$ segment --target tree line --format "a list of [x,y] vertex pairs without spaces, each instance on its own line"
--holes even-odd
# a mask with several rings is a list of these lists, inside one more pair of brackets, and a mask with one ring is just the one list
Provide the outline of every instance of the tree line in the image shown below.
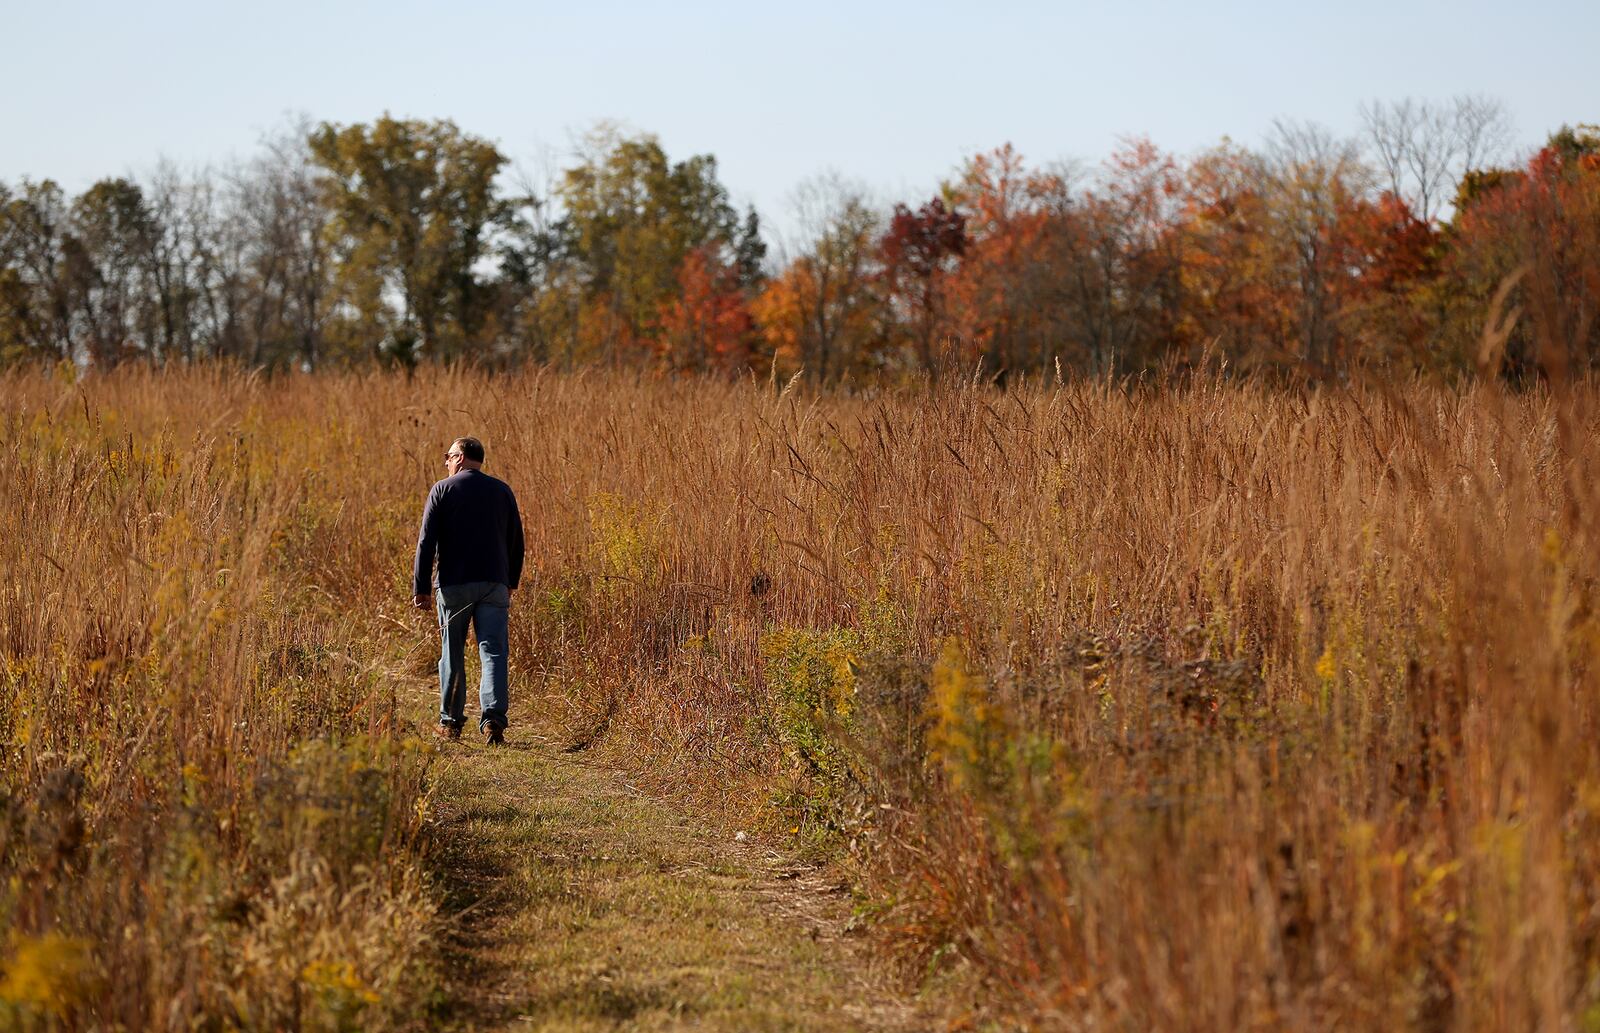
[[967,159],[928,198],[885,206],[837,174],[808,179],[793,193],[792,232],[771,252],[757,212],[736,208],[710,154],[671,161],[657,138],[599,126],[548,184],[512,186],[505,154],[449,122],[380,118],[366,125],[302,124],[265,142],[256,157],[225,170],[187,176],[166,165],[144,179],[104,178],[73,198],[49,179],[0,185],[0,364],[45,360],[92,365],[186,362],[223,356],[261,367],[470,359],[492,363],[605,364],[688,372],[798,371],[824,381],[944,371],[1112,375],[1209,363],[1330,378],[1362,366],[1447,375],[1531,376],[1587,370],[1600,356],[1600,129],[1563,127],[1525,161],[1505,162],[1509,123],[1497,102],[1464,98],[1366,104],[1361,138],[1344,140],[1314,125],[1281,121],[1258,149],[1224,142],[1187,157],[1132,139],[1101,163],[1030,166],[1009,144]]

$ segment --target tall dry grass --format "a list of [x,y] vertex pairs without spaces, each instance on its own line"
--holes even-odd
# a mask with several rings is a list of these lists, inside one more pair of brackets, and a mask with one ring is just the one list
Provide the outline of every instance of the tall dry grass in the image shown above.
[[384,579],[373,551],[391,544],[368,532],[343,540],[349,527],[374,523],[370,509],[343,526],[344,488],[324,459],[344,444],[338,425],[280,395],[272,408],[259,381],[214,369],[170,377],[132,373],[80,385],[46,377],[12,374],[2,382],[0,546],[0,743],[0,917],[5,927],[0,1028],[160,1028],[339,1029],[420,1028],[427,1024],[435,918],[417,854],[425,808],[422,756],[394,734],[416,715],[401,713],[363,602]]
[[[1595,682],[1595,388],[1521,394],[1402,385],[1307,393],[1205,380],[1166,388],[968,386],[832,398],[761,385],[435,370],[269,380],[218,371],[110,376],[73,385],[26,374],[5,379],[8,523],[0,532],[9,592],[1,621],[10,695],[6,787],[16,814],[74,813],[84,830],[69,849],[40,821],[13,817],[11,958],[74,944],[94,1008],[131,1009],[190,993],[190,1015],[225,1006],[223,973],[245,971],[289,998],[317,980],[360,988],[327,1015],[403,1015],[404,988],[383,976],[425,955],[424,936],[391,938],[385,961],[309,904],[290,933],[262,917],[317,891],[365,916],[404,915],[422,931],[428,902],[415,883],[419,788],[395,730],[429,719],[430,629],[404,611],[413,520],[450,437],[475,432],[522,499],[531,573],[514,606],[512,720],[634,766],[664,787],[853,866],[865,923],[916,972],[963,959],[984,976],[988,1016],[1035,1028],[1579,1028],[1600,1020]],[[325,785],[350,753],[385,778],[374,842],[340,843],[284,831],[309,804],[261,787],[310,782],[330,799],[367,801],[362,785]],[[208,897],[180,855],[200,835],[231,897]],[[329,945],[297,970],[267,961],[269,939]]]

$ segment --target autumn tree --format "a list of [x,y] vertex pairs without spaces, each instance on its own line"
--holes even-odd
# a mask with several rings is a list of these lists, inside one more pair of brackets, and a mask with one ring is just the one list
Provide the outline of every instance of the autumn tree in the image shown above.
[[490,312],[504,356],[511,359],[551,364],[569,368],[606,357],[606,344],[594,351],[586,351],[583,321],[588,307],[585,269],[574,251],[571,223],[560,201],[560,184],[564,178],[553,150],[546,147],[532,164],[519,163],[508,171],[502,223],[494,241]]
[[142,189],[148,214],[147,231],[140,242],[141,287],[136,303],[138,334],[154,359],[192,359],[195,352],[194,308],[198,299],[199,238],[205,231],[208,214],[192,203],[192,190],[174,167],[164,162]]
[[146,353],[156,362],[183,361],[224,356],[241,357],[247,355],[245,310],[250,290],[244,264],[251,241],[231,191],[209,170],[186,176],[169,163],[162,163],[142,186],[149,215],[149,229],[140,258],[141,288],[137,308],[137,337]]
[[873,355],[882,336],[882,300],[877,286],[875,246],[880,220],[860,189],[833,173],[805,180],[791,196],[798,236],[786,267],[764,289],[753,304],[774,352],[787,369],[807,368],[822,383],[833,379],[862,364]]
[[1387,190],[1352,206],[1341,225],[1346,253],[1355,266],[1340,318],[1348,359],[1413,372],[1437,367],[1438,313],[1431,303],[1438,280],[1441,243],[1439,229],[1417,216],[1406,201]]
[[593,348],[633,350],[643,354],[659,354],[657,318],[679,287],[682,264],[698,249],[710,248],[717,253],[715,263],[736,269],[742,289],[756,286],[764,248],[753,209],[742,221],[717,177],[716,159],[707,154],[672,163],[654,136],[623,137],[614,127],[603,126],[588,138],[581,162],[565,172],[556,193],[563,207],[564,246],[576,268],[584,298],[584,317]]
[[1179,304],[1181,238],[1174,229],[1181,206],[1181,176],[1174,160],[1144,140],[1131,140],[1104,162],[1096,179],[1080,192],[1062,194],[1053,204],[1043,243],[1043,261],[1057,273],[1057,286],[1040,298],[1057,311],[1065,340],[1078,344],[1078,361],[1097,374],[1147,366],[1159,361],[1171,338]]
[[1489,166],[1509,131],[1502,107],[1479,97],[1437,103],[1409,100],[1363,107],[1366,150],[1308,124],[1281,122],[1259,150],[1224,144],[1182,162],[1142,140],[1129,141],[1100,166],[1030,168],[1009,145],[967,159],[930,202],[885,216],[837,175],[809,180],[795,193],[795,234],[769,265],[756,212],[736,210],[709,154],[672,162],[656,138],[600,127],[563,171],[552,161],[543,183],[502,181],[499,151],[442,121],[300,126],[267,143],[258,159],[219,173],[157,168],[149,177],[103,179],[73,199],[49,181],[0,186],[0,359],[179,362],[229,355],[256,365],[471,355],[575,365],[625,360],[681,371],[736,371],[770,359],[828,382],[892,365],[892,355],[931,371],[947,359],[980,360],[994,375],[1059,367],[1104,375],[1220,356],[1235,368],[1293,368],[1320,380],[1369,362],[1391,369],[1562,375],[1595,365],[1600,255],[1596,131],[1564,128],[1526,166]]
[[1463,300],[1451,339],[1456,356],[1490,376],[1505,368],[1514,376],[1537,373],[1558,379],[1600,364],[1600,129],[1583,126],[1559,130],[1521,169],[1487,171],[1464,179],[1447,235],[1450,245],[1444,276],[1451,294]]
[[998,373],[1047,365],[1062,349],[1063,327],[1056,318],[1060,308],[1052,304],[1061,282],[1045,251],[1054,219],[1068,206],[1069,179],[1066,170],[1028,171],[1020,154],[1008,143],[993,151],[979,154],[964,163],[951,190],[956,205],[966,214],[969,242],[950,286],[951,316],[957,332]]
[[900,313],[917,360],[925,371],[936,374],[939,356],[935,348],[945,330],[945,284],[957,260],[965,253],[968,243],[964,216],[936,197],[914,211],[902,203],[896,205],[888,227],[879,242],[883,278],[888,297]]
[[656,345],[665,363],[671,368],[684,371],[735,374],[748,368],[753,352],[755,322],[750,313],[738,266],[728,262],[722,248],[704,245],[691,251],[679,266],[677,290],[664,301],[656,319]]
[[1261,360],[1264,352],[1278,350],[1277,297],[1268,266],[1272,260],[1259,229],[1266,223],[1266,199],[1258,157],[1228,141],[1195,157],[1184,171],[1182,230],[1184,241],[1179,286],[1184,300],[1174,332],[1182,360],[1192,362],[1209,353],[1237,366],[1249,366]]
[[1337,138],[1316,124],[1278,121],[1261,164],[1263,271],[1271,279],[1279,347],[1314,376],[1328,376],[1345,357],[1344,308],[1360,278],[1363,261],[1350,230],[1350,218],[1370,195],[1373,177],[1352,141]]

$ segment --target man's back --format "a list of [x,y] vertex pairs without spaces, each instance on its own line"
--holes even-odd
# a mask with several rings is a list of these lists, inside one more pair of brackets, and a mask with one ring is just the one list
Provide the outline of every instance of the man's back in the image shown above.
[[497,582],[515,590],[520,580],[524,548],[522,525],[515,496],[508,484],[480,470],[468,468],[436,483],[429,494],[423,515],[414,568],[414,593],[419,596],[432,594],[432,569],[435,550],[438,556],[438,583],[443,586],[476,582]]

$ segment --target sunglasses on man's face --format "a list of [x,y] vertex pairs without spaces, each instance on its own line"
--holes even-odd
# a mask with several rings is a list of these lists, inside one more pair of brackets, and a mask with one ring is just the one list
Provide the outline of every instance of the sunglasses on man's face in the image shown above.
[[462,459],[465,454],[458,452],[447,452],[444,457],[446,462]]

